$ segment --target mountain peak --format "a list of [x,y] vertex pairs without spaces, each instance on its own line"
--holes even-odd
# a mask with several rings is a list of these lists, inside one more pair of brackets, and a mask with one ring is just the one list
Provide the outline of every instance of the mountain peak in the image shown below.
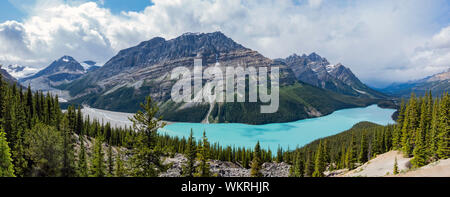
[[73,57],[66,55],[62,56],[59,60],[58,58],[57,62],[76,62],[76,61]]

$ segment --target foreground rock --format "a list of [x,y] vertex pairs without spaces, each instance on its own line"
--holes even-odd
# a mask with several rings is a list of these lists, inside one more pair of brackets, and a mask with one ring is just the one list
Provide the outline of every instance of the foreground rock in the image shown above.
[[[214,160],[209,162],[211,166],[211,172],[219,177],[250,177],[250,169],[246,169],[237,164],[231,162],[227,162]],[[283,163],[264,163],[261,171],[264,177],[288,177],[289,173],[290,165]],[[162,177],[180,177],[182,172],[182,166],[186,163],[187,159],[181,154],[177,154],[172,158],[166,158],[163,164],[170,164],[172,165],[167,172],[160,175]]]

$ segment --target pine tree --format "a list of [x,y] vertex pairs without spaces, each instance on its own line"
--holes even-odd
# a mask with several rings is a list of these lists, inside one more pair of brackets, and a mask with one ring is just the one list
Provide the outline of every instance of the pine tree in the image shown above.
[[134,129],[138,132],[138,136],[135,138],[134,147],[131,160],[132,171],[134,176],[141,177],[155,177],[161,172],[167,170],[160,160],[161,153],[156,147],[156,141],[157,133],[158,129],[164,127],[166,123],[161,123],[162,117],[155,117],[159,109],[156,103],[152,101],[151,97],[147,97],[145,105],[141,103],[141,107],[144,111],[139,111],[130,119],[133,123]]
[[102,136],[98,136],[95,140],[94,145],[93,158],[91,162],[91,176],[96,177],[104,177],[105,175],[105,167],[106,169],[104,157],[105,155],[103,151],[103,141]]
[[399,173],[398,169],[398,165],[397,158],[395,158],[394,168],[393,171],[394,176],[395,175]]
[[304,177],[305,165],[303,158],[300,152],[298,151],[297,150],[295,161],[293,167],[292,165],[290,171],[291,169],[290,176],[293,177]]
[[120,149],[118,149],[118,152],[116,156],[116,161],[115,176],[118,177],[125,177],[127,173],[126,170],[122,157],[122,153]]
[[353,133],[351,139],[346,155],[346,165],[350,170],[355,168],[356,158],[356,151],[355,138]]
[[345,146],[342,146],[342,148],[340,154],[340,159],[338,168],[340,169],[347,168],[346,163],[346,150]]
[[423,166],[426,165],[426,150],[425,137],[426,129],[425,125],[426,117],[426,104],[425,99],[422,99],[421,112],[421,116],[419,126],[419,128],[417,129],[415,141],[415,146],[413,152],[413,154],[414,158],[410,161],[413,165],[413,167],[418,168]]
[[396,151],[397,150],[401,148],[402,127],[405,116],[405,102],[403,98],[401,102],[399,114],[397,118],[397,123],[394,130],[393,135],[392,141],[393,147]]
[[22,130],[18,130],[20,131],[17,134],[17,141],[14,148],[13,153],[13,160],[15,168],[15,172],[16,176],[21,177],[25,177],[27,174],[29,170],[28,169],[28,162],[26,158],[24,143],[23,131]]
[[408,104],[406,108],[405,118],[403,122],[401,133],[402,134],[401,141],[401,149],[403,153],[406,157],[409,157],[411,148],[409,130],[410,126],[409,125],[410,120],[409,122],[410,111],[411,105]]
[[80,134],[79,138],[80,144],[80,149],[78,155],[77,168],[77,172],[79,177],[87,177],[89,176],[88,167],[87,161],[86,148],[84,144],[84,139]]
[[28,145],[25,152],[26,152],[32,163],[31,176],[42,177],[56,177],[61,176],[61,171],[63,160],[63,137],[59,131],[57,131],[55,127],[48,126],[42,123],[37,123],[32,130],[26,132],[25,141]]
[[283,149],[279,146],[278,145],[277,153],[277,157],[276,162],[279,163],[283,162]]
[[197,157],[199,161],[199,166],[197,167],[197,171],[195,175],[197,177],[211,177],[210,166],[207,162],[209,161],[209,154],[208,150],[209,148],[209,144],[208,140],[206,136],[206,132],[203,132],[203,136],[201,146],[200,144],[199,150],[197,154]]
[[[0,127],[0,177],[15,177],[14,172],[14,164],[13,166],[10,150],[6,137],[6,134],[1,127],[1,124]],[[0,81],[1,83],[1,79]]]
[[363,163],[367,162],[367,156],[368,154],[367,150],[368,150],[366,141],[364,131],[363,134],[361,136],[361,140],[360,149],[359,153],[358,160],[359,163]]
[[107,157],[107,175],[111,177],[114,175],[114,161],[112,148],[111,141],[108,146]]
[[61,172],[63,177],[75,177],[76,175],[76,170],[74,165],[75,161],[74,148],[73,141],[72,136],[73,138],[73,133],[71,129],[70,127],[69,129],[69,122],[66,116],[65,115],[62,121],[62,124],[61,129],[62,127],[63,147],[63,155],[62,160],[63,160]]
[[313,173],[315,169],[314,161],[313,157],[314,157],[311,151],[312,150],[308,150],[307,160],[305,166],[305,176],[310,177],[312,177]]
[[438,101],[436,100],[433,105],[432,115],[430,129],[430,140],[429,155],[434,159],[438,158],[437,157],[438,141],[439,141],[438,137],[439,133],[438,129],[439,123],[439,119],[438,115],[439,115]]
[[445,159],[449,158],[450,154],[450,149],[449,145],[450,137],[450,112],[449,114],[450,108],[450,102],[448,93],[444,93],[441,100],[440,109],[439,125],[438,128],[439,129],[438,133],[438,141],[437,154],[440,159]]
[[188,139],[185,155],[187,159],[187,161],[186,165],[183,166],[183,176],[188,177],[193,177],[195,172],[195,166],[196,154],[197,154],[195,150],[196,148],[194,143],[195,143],[194,137],[193,136],[193,132],[191,128],[191,132],[190,135]]
[[316,154],[315,163],[315,169],[312,175],[314,177],[324,177],[323,171],[324,173],[326,166],[324,155],[325,148],[322,143],[322,141],[320,141]]
[[256,145],[254,150],[252,163],[251,166],[251,176],[254,177],[261,177],[263,176],[261,172],[262,167],[261,156],[261,150],[259,140]]

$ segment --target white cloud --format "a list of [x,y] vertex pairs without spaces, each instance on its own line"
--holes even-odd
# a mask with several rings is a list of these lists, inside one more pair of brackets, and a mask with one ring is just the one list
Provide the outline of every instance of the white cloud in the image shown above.
[[308,0],[308,2],[310,6],[311,7],[315,8],[320,6],[322,4],[322,0]]
[[160,36],[169,39],[180,35],[185,32],[210,32],[219,30],[245,46],[254,49],[271,58],[285,57],[293,53],[306,53],[317,52],[333,63],[341,62],[349,67],[364,81],[378,82],[403,81],[434,73],[449,64],[448,41],[448,28],[443,25],[436,21],[437,17],[447,16],[448,6],[446,0],[424,1],[420,0],[338,1],[308,0],[260,0],[256,1],[236,0],[153,0],[154,5],[150,6],[139,12],[125,12],[115,15],[95,2],[73,1],[69,4],[59,0],[37,0],[38,4],[28,11],[30,15],[21,22],[9,21],[0,24],[0,62],[43,66],[65,54],[71,55],[80,60],[90,59],[101,63],[105,62],[120,50],[132,46],[156,36]]

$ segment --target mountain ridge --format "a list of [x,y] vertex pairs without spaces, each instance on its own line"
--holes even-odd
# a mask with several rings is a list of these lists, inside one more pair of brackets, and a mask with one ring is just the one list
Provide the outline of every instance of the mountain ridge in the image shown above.
[[403,83],[394,83],[386,87],[378,90],[386,94],[398,97],[409,97],[412,91],[417,95],[420,96],[426,95],[424,94],[429,91],[435,96],[441,95],[444,92],[450,92],[450,68],[446,69],[448,70],[417,80],[410,81]]
[[[294,72],[286,62],[266,58],[258,52],[245,47],[235,42],[221,32],[211,33],[187,33],[173,39],[168,40],[158,37],[140,43],[136,46],[121,50],[102,67],[72,82],[57,87],[70,92],[72,102],[88,105],[95,108],[124,112],[136,112],[139,108],[139,103],[143,101],[145,97],[150,95],[159,105],[165,120],[191,122],[237,122],[255,124],[290,121],[320,116],[341,108],[360,107],[380,102],[383,98],[355,95],[346,95],[310,85],[297,79]],[[259,106],[263,103],[173,103],[170,93],[175,81],[170,79],[170,73],[174,68],[182,66],[192,70],[195,58],[201,58],[203,62],[203,69],[212,66],[222,66],[267,67],[269,71],[272,66],[278,66],[280,70],[280,95],[280,113],[264,115],[259,114]],[[325,59],[314,53],[309,58],[316,61],[322,61],[323,65],[313,67],[320,70],[327,77],[334,79],[336,83],[345,84],[336,78],[347,70],[336,72],[336,77],[327,73]],[[207,78],[202,81],[205,89],[212,78]],[[193,98],[197,93],[193,91]],[[344,87],[351,89],[348,85]]]
[[[67,55],[65,55],[60,58],[54,61],[48,66],[44,68],[36,73],[30,76],[18,80],[22,85],[26,86],[30,85],[33,90],[54,90],[56,86],[58,86],[62,84],[71,82],[79,78],[89,72],[91,68],[95,70],[97,66],[91,66],[86,64],[85,67],[72,57]],[[96,64],[92,61],[91,61],[87,62]]]
[[323,58],[314,52],[309,55],[304,54],[301,56],[294,54],[284,59],[276,59],[277,61],[281,61],[287,64],[293,71],[298,80],[312,85],[321,88],[330,90],[347,95],[377,98],[386,98],[386,96],[370,88],[359,80],[350,69],[339,63],[335,65],[330,64],[326,58]]

